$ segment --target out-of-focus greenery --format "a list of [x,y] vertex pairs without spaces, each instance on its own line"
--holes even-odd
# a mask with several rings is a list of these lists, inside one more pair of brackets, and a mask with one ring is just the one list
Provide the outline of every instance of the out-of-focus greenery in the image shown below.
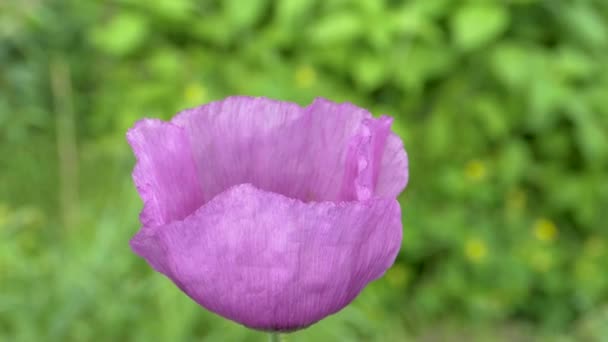
[[233,94],[259,95],[307,104],[316,96],[351,102],[396,117],[395,129],[404,139],[410,157],[411,181],[403,197],[404,246],[395,266],[381,280],[374,281],[348,309],[288,338],[294,341],[400,341],[525,340],[601,341],[608,334],[608,2],[603,0],[406,1],[390,0],[234,0],[212,1],[178,0],[114,0],[110,1],[0,0],[0,341],[260,341],[265,337],[204,311],[132,253],[127,242],[138,228],[137,213],[142,206],[129,176],[134,160],[124,134],[134,121],[145,116],[167,118],[180,110]]

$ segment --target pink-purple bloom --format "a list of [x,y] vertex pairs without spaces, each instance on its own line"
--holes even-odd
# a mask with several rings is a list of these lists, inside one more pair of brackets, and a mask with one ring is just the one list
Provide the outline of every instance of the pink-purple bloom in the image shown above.
[[408,178],[408,161],[402,142],[390,129],[392,119],[388,117],[373,118],[368,111],[347,103],[338,104],[324,99],[317,99],[307,107],[265,98],[231,97],[181,112],[168,122],[154,119],[141,119],[126,135],[138,159],[132,176],[145,205],[140,215],[142,227],[130,242],[132,249],[156,270],[169,278],[184,292],[203,307],[224,317],[255,329],[271,331],[288,331],[304,328],[343,308],[353,300],[368,283],[378,278],[393,264],[401,245],[402,234],[400,206],[396,198],[406,185]]

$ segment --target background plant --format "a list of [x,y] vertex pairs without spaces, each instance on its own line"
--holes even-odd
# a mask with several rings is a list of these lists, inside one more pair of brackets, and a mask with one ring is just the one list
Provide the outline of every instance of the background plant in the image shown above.
[[404,211],[404,245],[396,265],[342,313],[290,338],[294,340],[395,341],[408,338],[456,340],[475,336],[505,340],[528,339],[600,340],[608,334],[608,181],[608,2],[600,0],[549,1],[521,0],[500,1],[254,0],[196,1],[192,0],[0,1],[0,341],[118,341],[260,340],[265,337],[204,312],[131,253],[126,242],[137,229],[137,214],[141,206],[129,176],[134,161],[123,137],[126,129],[143,116],[168,118],[177,111],[232,94],[262,95],[307,104],[316,96],[351,102],[396,117],[396,129],[404,140],[410,156],[411,182],[401,199]]

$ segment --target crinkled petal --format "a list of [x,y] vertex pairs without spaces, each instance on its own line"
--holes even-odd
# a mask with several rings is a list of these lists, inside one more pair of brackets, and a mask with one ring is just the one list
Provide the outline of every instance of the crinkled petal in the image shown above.
[[133,172],[133,178],[139,193],[144,202],[144,207],[140,215],[140,220],[144,226],[157,226],[176,220],[180,220],[188,216],[201,206],[203,202],[202,189],[200,185],[189,141],[183,128],[160,120],[145,119],[138,122],[127,134],[127,139],[133,149],[136,156],[137,162]]
[[[229,98],[185,111],[176,116],[172,122],[186,129],[192,148],[199,173],[199,179],[207,200],[236,184],[251,183],[262,189],[305,201],[333,201],[358,199],[353,171],[347,171],[361,160],[348,157],[349,147],[362,134],[372,134],[376,131],[361,133],[364,120],[375,121],[367,111],[348,103],[338,104],[322,99],[317,99],[305,109],[295,104],[262,98],[240,97]],[[381,149],[375,146],[374,150]]]
[[400,210],[397,200],[379,198],[361,202],[323,203],[306,203],[277,194],[264,191],[244,183],[231,188],[217,196],[183,221],[177,221],[164,226],[140,231],[130,243],[134,251],[151,263],[162,266],[163,271],[187,294],[205,308],[227,318],[256,329],[264,330],[285,331],[303,328],[341,309],[353,300],[367,283],[381,276],[394,263],[402,238]]
[[383,116],[378,119],[365,118],[357,135],[351,140],[347,162],[347,186],[344,190],[348,198],[354,198],[360,200],[365,200],[370,198],[374,195],[374,191],[381,167],[381,160],[385,146],[386,140],[390,132],[390,127],[393,119]]
[[378,172],[378,179],[377,179],[374,192],[375,196],[391,198],[395,198],[403,191],[407,184],[409,179],[409,170],[408,157],[400,137],[390,131],[386,138],[385,145],[380,160],[380,166]]

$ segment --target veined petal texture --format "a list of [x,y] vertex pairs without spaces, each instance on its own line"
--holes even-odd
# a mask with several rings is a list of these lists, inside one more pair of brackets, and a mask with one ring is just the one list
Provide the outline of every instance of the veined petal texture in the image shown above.
[[307,107],[269,99],[236,96],[181,112],[169,122],[152,119],[141,120],[126,134],[138,161],[132,175],[144,204],[140,218],[143,226],[131,241],[132,249],[156,270],[169,278],[184,292],[202,306],[222,316],[255,329],[275,331],[289,331],[303,328],[341,309],[352,301],[368,283],[379,277],[392,265],[400,248],[402,235],[400,206],[396,198],[408,182],[408,158],[400,138],[391,132],[392,118],[385,116],[374,118],[368,111],[347,103],[339,104],[320,98]]
[[139,232],[130,243],[136,253],[148,260],[163,260],[162,272],[170,278],[187,294],[204,307],[222,316],[259,330],[289,331],[305,327],[341,309],[353,300],[367,283],[381,276],[394,261],[400,246],[402,233],[400,209],[396,199],[378,199],[361,202],[324,203],[307,203],[281,195],[260,190],[247,183],[233,187],[217,196],[186,219]]

